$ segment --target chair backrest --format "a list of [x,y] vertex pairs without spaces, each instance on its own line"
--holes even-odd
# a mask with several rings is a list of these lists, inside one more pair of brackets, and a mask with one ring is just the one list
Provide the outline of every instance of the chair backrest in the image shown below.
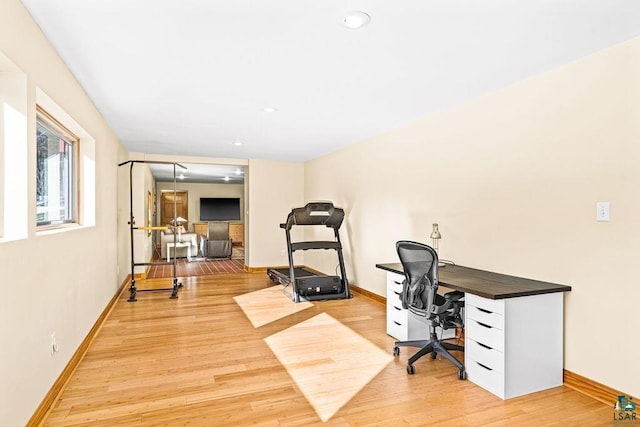
[[229,240],[229,222],[208,222],[208,240]]
[[397,252],[403,267],[405,277],[405,281],[403,285],[402,302],[404,308],[422,316],[432,317],[433,310],[433,306],[438,285],[438,258],[437,254],[433,248],[425,244],[411,241],[398,241],[396,245]]

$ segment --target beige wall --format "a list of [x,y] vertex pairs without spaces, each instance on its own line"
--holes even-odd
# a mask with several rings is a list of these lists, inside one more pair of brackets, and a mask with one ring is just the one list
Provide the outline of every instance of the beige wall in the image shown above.
[[[153,224],[147,224],[148,208],[148,198],[149,192],[153,198],[155,182],[148,165],[143,163],[135,163],[133,170],[133,195],[132,203],[135,226],[140,227]],[[134,261],[137,263],[142,263],[151,262],[153,255],[153,241],[152,234],[145,230],[134,230],[133,234],[134,238]],[[144,266],[138,266],[134,269],[136,274],[145,272],[148,269]],[[130,165],[127,165],[122,167],[128,170]]]
[[[118,288],[119,280],[117,272],[119,235],[117,227],[118,181],[117,168],[121,147],[116,137],[18,0],[3,0],[0,4],[0,50],[27,75],[27,91],[28,161],[28,229],[25,238],[0,243],[0,258],[4,296],[0,301],[0,339],[3,344],[0,367],[0,424],[10,426],[24,425],[33,413]],[[36,87],[40,88],[95,139],[95,175],[97,192],[95,202],[95,225],[62,232],[36,235],[35,222],[35,109]],[[51,355],[51,335],[55,331],[60,352]]]
[[[118,283],[122,283],[125,278],[131,273],[131,248],[130,231],[128,223],[130,216],[130,163],[117,168],[117,212],[116,216],[117,234],[117,244],[118,252],[117,263]],[[118,152],[118,165],[129,160],[129,152],[121,145]],[[136,262],[140,261],[136,259]]]
[[[209,184],[176,182],[176,191],[188,191],[188,217],[190,230],[194,230],[192,224],[200,221],[200,197],[240,198],[241,221],[232,221],[233,222],[243,222],[244,218],[244,184],[221,184],[213,183]],[[162,191],[169,191],[173,192],[174,188],[173,182],[158,182],[156,187],[158,196],[158,207],[160,202],[160,195]],[[160,220],[158,212],[158,221]]]
[[[119,168],[118,173],[119,193],[118,197],[120,205],[118,211],[119,245],[118,271],[119,275],[131,274],[131,234],[129,224],[131,212],[136,227],[142,227],[147,225],[148,202],[147,197],[148,193],[154,194],[155,181],[148,166],[143,163],[133,163],[133,169],[131,170],[132,163],[126,163]],[[153,256],[153,235],[143,230],[133,230],[134,254],[133,259],[135,263],[145,263],[151,261]],[[148,269],[144,266],[136,266],[133,274],[142,274]],[[129,197],[131,190],[134,197]]]
[[[250,160],[247,177],[250,205],[248,214],[245,218],[245,224],[249,227],[247,232],[248,242],[245,263],[250,267],[256,268],[272,266],[288,266],[288,261],[286,255],[286,240],[284,230],[280,228],[279,224],[284,222],[292,208],[304,205],[304,165],[300,163],[281,162],[262,160]],[[302,236],[299,230],[293,230],[294,240],[301,240]],[[303,253],[295,257],[296,262],[303,263]]]
[[[347,210],[348,216],[343,233],[349,240],[351,279],[361,287],[382,295],[385,291],[385,273],[373,267],[376,263],[397,261],[393,246],[398,239],[410,239],[428,242],[432,222],[438,222],[442,233],[441,256],[463,265],[570,285],[574,291],[565,295],[565,368],[632,395],[640,396],[640,383],[634,367],[640,356],[640,345],[632,332],[640,325],[634,304],[640,300],[640,289],[636,265],[640,247],[640,169],[638,165],[640,150],[640,38],[539,76],[307,163],[305,170],[305,198],[330,198]],[[596,204],[599,200],[611,202],[611,222],[596,222]]]

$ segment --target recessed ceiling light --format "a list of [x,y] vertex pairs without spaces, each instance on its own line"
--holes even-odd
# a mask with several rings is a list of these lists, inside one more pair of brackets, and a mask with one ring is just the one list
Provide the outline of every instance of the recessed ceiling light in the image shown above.
[[179,179],[184,179],[185,178],[184,174],[180,174],[179,177]]
[[278,111],[278,109],[274,107],[265,107],[263,110],[264,112],[269,113],[273,113]]
[[226,182],[230,181],[230,180],[229,176],[225,176],[224,178],[224,182],[225,180]]
[[233,142],[233,146],[234,145],[238,147],[243,145],[243,142],[239,140],[237,140]]
[[242,172],[239,168],[235,170],[235,174],[238,175],[242,174]]
[[370,22],[370,16],[362,11],[351,11],[346,14],[342,19],[342,24],[346,27],[350,29],[357,29],[362,27],[366,25]]

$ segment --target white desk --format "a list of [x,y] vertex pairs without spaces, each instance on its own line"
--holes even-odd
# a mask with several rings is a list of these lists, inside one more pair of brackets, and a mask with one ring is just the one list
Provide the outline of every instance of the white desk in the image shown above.
[[[439,284],[444,287],[465,292],[465,368],[468,380],[480,386],[503,399],[507,399],[562,385],[563,381],[563,292],[570,291],[572,287],[453,265],[439,269]],[[398,281],[398,274],[404,273],[400,263],[375,265],[387,271],[388,281]]]
[[169,242],[171,243],[167,243],[167,262],[170,262],[171,258],[171,248],[187,248],[187,258],[190,259],[191,257],[191,243],[189,242],[179,242],[175,243],[173,242]]

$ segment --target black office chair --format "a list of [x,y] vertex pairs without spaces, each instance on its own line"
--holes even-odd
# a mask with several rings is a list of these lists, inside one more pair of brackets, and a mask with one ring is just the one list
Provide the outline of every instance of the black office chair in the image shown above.
[[461,309],[464,305],[464,293],[459,291],[448,292],[444,296],[437,294],[438,284],[438,255],[432,247],[421,243],[410,241],[399,241],[396,245],[397,251],[404,270],[405,277],[401,299],[404,308],[415,314],[426,318],[429,323],[430,335],[430,340],[399,341],[395,343],[394,355],[399,355],[401,346],[421,347],[419,351],[408,359],[407,372],[411,374],[415,374],[414,364],[422,355],[430,354],[433,360],[440,354],[446,358],[458,368],[458,379],[466,379],[465,366],[451,354],[449,350],[465,351],[462,346],[440,341],[436,332],[436,327],[440,326],[444,330],[454,328],[463,327],[463,321],[461,315]]

